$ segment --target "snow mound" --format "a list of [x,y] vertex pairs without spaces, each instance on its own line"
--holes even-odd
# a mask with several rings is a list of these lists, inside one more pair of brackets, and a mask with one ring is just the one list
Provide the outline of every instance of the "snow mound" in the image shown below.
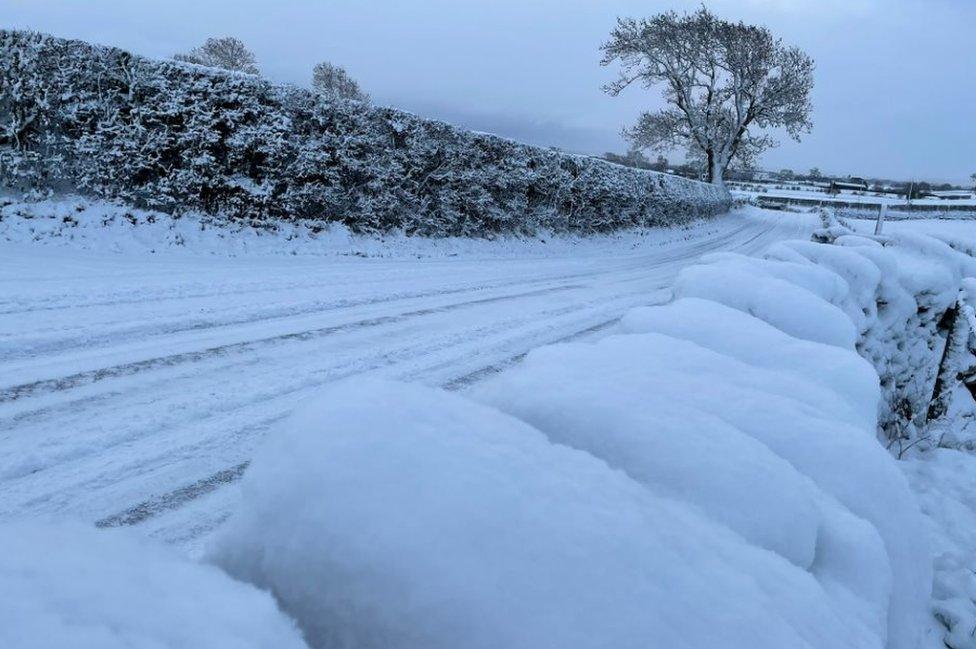
[[[800,339],[834,345],[846,349],[852,349],[857,339],[856,328],[844,312],[833,304],[822,299],[818,293],[830,293],[835,287],[834,282],[814,287],[808,283],[781,278],[782,273],[768,272],[772,269],[757,266],[753,258],[732,254],[712,259],[713,263],[694,266],[684,270],[675,282],[675,295],[679,297],[694,297],[714,301],[759,317],[790,335]],[[804,278],[813,281],[815,276]]]
[[3,585],[3,601],[0,605],[0,645],[6,649],[50,649],[70,647],[74,649],[168,649],[299,649],[306,646],[294,624],[279,612],[271,596],[232,580],[212,566],[195,564],[128,534],[98,531],[88,526],[74,525],[6,524],[0,528],[0,581]]
[[846,401],[852,414],[868,429],[875,424],[879,394],[877,375],[870,363],[848,350],[794,338],[762,320],[719,303],[695,298],[683,298],[666,305],[633,309],[622,318],[619,329],[625,333],[658,333],[687,341],[737,359],[750,365],[788,374],[818,384]]
[[[886,618],[890,613],[891,631],[903,631],[898,619],[920,608],[909,571],[900,570],[893,562],[916,558],[901,527],[914,522],[911,496],[890,457],[876,442],[872,428],[852,423],[859,419],[841,396],[793,373],[759,368],[686,341],[658,334],[614,336],[593,344],[565,344],[532,352],[521,366],[480,387],[475,396],[534,425],[554,441],[588,451],[627,473],[654,492],[683,501],[739,533],[746,540],[779,555],[815,576],[830,575],[821,583],[841,608],[865,621],[883,639],[886,634]],[[776,337],[763,338],[763,327],[746,324],[740,332],[773,351]],[[909,600],[896,603],[891,590],[908,589]],[[855,384],[854,392],[871,393],[872,383]]]
[[[415,386],[359,381],[334,386],[281,426],[260,451],[243,482],[243,507],[215,542],[209,557],[232,575],[272,590],[315,647],[531,648],[546,647],[689,648],[882,647],[876,620],[865,614],[856,593],[842,601],[796,562],[817,564],[821,551],[806,543],[819,525],[831,531],[822,535],[825,545],[868,552],[855,567],[869,582],[864,587],[885,590],[884,575],[874,574],[879,547],[869,528],[816,491],[803,477],[742,434],[737,436],[738,458],[760,458],[748,465],[773,481],[759,503],[726,501],[773,524],[802,529],[771,532],[770,544],[782,546],[794,563],[754,545],[680,500],[660,494],[589,454],[553,442],[530,425],[455,395]],[[736,475],[749,482],[738,494],[760,497],[745,470]],[[788,507],[795,507],[799,523],[785,520]],[[776,502],[775,517],[764,514],[767,502]],[[704,477],[715,465],[708,460],[698,472]]]

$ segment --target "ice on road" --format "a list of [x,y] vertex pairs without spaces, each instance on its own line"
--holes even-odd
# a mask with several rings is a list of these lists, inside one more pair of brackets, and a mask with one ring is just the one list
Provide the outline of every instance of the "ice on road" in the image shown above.
[[686,230],[662,231],[643,237],[553,247],[554,253],[525,252],[509,245],[499,254],[425,258],[399,256],[380,258],[248,255],[240,257],[184,254],[108,254],[29,244],[7,244],[0,247],[0,519],[42,517],[73,518],[103,526],[138,525],[148,534],[193,551],[235,508],[236,483],[264,432],[322,385],[352,375],[367,375],[463,389],[515,362],[530,349],[546,343],[596,335],[633,307],[665,301],[676,272],[709,251],[758,252],[777,240],[806,236],[812,223],[798,215],[766,216],[745,210]]

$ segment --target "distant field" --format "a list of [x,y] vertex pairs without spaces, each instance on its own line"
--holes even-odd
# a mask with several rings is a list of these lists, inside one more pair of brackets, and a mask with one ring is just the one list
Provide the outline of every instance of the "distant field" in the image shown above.
[[976,198],[950,200],[937,198],[914,199],[910,206],[903,197],[891,195],[878,195],[870,193],[856,193],[847,191],[836,194],[829,194],[812,187],[808,188],[788,187],[772,185],[764,186],[730,184],[730,190],[734,198],[743,198],[764,208],[779,209],[788,206],[803,209],[814,209],[820,206],[834,207],[841,214],[849,218],[874,218],[883,204],[888,207],[888,218],[892,220],[921,219],[976,219]]
[[[750,198],[783,199],[799,201],[809,201],[841,203],[856,203],[874,207],[884,204],[891,206],[906,206],[904,197],[892,195],[879,195],[872,193],[856,193],[849,191],[843,191],[838,194],[829,194],[812,187],[799,189],[780,185],[752,185],[743,186],[732,182],[729,186],[733,195]],[[958,199],[923,198],[912,201],[912,207],[943,208],[949,210],[970,207],[976,209],[976,198]]]

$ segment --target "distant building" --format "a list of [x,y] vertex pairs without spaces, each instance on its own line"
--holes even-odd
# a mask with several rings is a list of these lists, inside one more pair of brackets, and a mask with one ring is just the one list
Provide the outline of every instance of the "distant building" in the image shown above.
[[868,183],[862,178],[856,177],[852,177],[845,181],[832,181],[828,190],[832,193],[839,193],[843,190],[852,191],[868,191],[869,187]]
[[931,194],[934,197],[945,200],[966,200],[974,198],[972,190],[944,190],[942,191],[932,191]]

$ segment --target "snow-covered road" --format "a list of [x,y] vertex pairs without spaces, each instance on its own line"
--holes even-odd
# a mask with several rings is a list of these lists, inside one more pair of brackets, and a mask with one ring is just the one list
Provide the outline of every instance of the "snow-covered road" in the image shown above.
[[0,246],[0,520],[21,517],[73,517],[104,526],[139,525],[149,534],[192,550],[234,509],[236,484],[264,431],[321,385],[349,376],[367,374],[460,389],[512,363],[537,345],[592,335],[613,325],[628,308],[665,300],[676,272],[706,252],[720,250],[757,252],[776,240],[806,235],[808,219],[740,212],[695,228],[647,237],[634,247],[632,239],[560,249],[554,254],[508,252],[489,257],[394,258],[153,255],[114,255],[27,244]]

